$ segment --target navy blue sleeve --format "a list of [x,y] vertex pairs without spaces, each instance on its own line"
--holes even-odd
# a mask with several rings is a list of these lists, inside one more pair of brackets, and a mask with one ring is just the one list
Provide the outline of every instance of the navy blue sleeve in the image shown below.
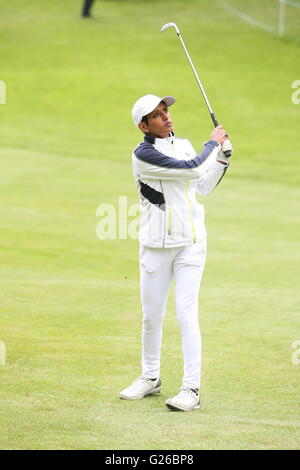
[[203,163],[207,158],[210,154],[214,147],[218,146],[218,142],[211,140],[205,143],[202,153],[190,160],[178,160],[174,158],[167,156],[155,149],[153,145],[148,142],[144,142],[140,144],[134,152],[137,158],[148,163],[158,166],[169,168],[193,168],[197,167]]

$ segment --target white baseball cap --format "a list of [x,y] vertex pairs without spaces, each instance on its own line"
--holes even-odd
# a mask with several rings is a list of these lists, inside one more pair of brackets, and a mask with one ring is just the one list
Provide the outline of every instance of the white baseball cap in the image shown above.
[[137,127],[142,120],[142,118],[154,110],[159,104],[162,100],[166,105],[168,107],[175,103],[176,99],[174,97],[170,96],[159,97],[155,95],[151,94],[147,94],[136,101],[132,109],[132,117],[134,122]]

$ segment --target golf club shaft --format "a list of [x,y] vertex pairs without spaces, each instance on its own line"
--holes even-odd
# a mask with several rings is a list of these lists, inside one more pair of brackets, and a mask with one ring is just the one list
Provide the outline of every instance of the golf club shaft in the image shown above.
[[196,70],[191,59],[184,42],[179,31],[176,31],[177,34],[181,42],[183,48],[185,52],[193,71],[195,77],[199,87],[201,91],[209,111],[212,120],[215,127],[219,125],[208,99],[204,89],[202,85]]
[[[219,125],[215,115],[209,102],[207,96],[203,87],[200,81],[199,77],[188,52],[180,33],[179,29],[175,23],[168,23],[161,27],[161,32],[171,27],[174,27],[175,31],[181,42],[182,46],[192,68],[195,77],[201,92],[203,96],[209,111],[212,120],[215,127]],[[224,150],[225,155],[229,158],[232,153],[232,148],[230,140],[227,138],[222,146]],[[227,135],[226,133],[226,137],[228,137]]]

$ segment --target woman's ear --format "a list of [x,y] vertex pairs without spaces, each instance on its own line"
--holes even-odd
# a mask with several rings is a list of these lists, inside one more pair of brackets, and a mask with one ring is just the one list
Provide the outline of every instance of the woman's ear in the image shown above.
[[144,122],[142,122],[138,124],[139,129],[144,133],[148,133],[149,132],[147,124]]

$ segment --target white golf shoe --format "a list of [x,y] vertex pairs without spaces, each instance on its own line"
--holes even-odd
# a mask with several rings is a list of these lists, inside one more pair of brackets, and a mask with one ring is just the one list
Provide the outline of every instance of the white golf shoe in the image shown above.
[[152,395],[161,391],[161,382],[159,378],[155,380],[148,379],[143,377],[140,377],[134,381],[129,387],[125,389],[120,392],[119,397],[123,399],[132,400],[140,399],[148,395]]
[[188,411],[200,408],[200,402],[199,393],[189,388],[182,387],[177,395],[171,398],[167,399],[165,403],[168,408],[172,410]]

